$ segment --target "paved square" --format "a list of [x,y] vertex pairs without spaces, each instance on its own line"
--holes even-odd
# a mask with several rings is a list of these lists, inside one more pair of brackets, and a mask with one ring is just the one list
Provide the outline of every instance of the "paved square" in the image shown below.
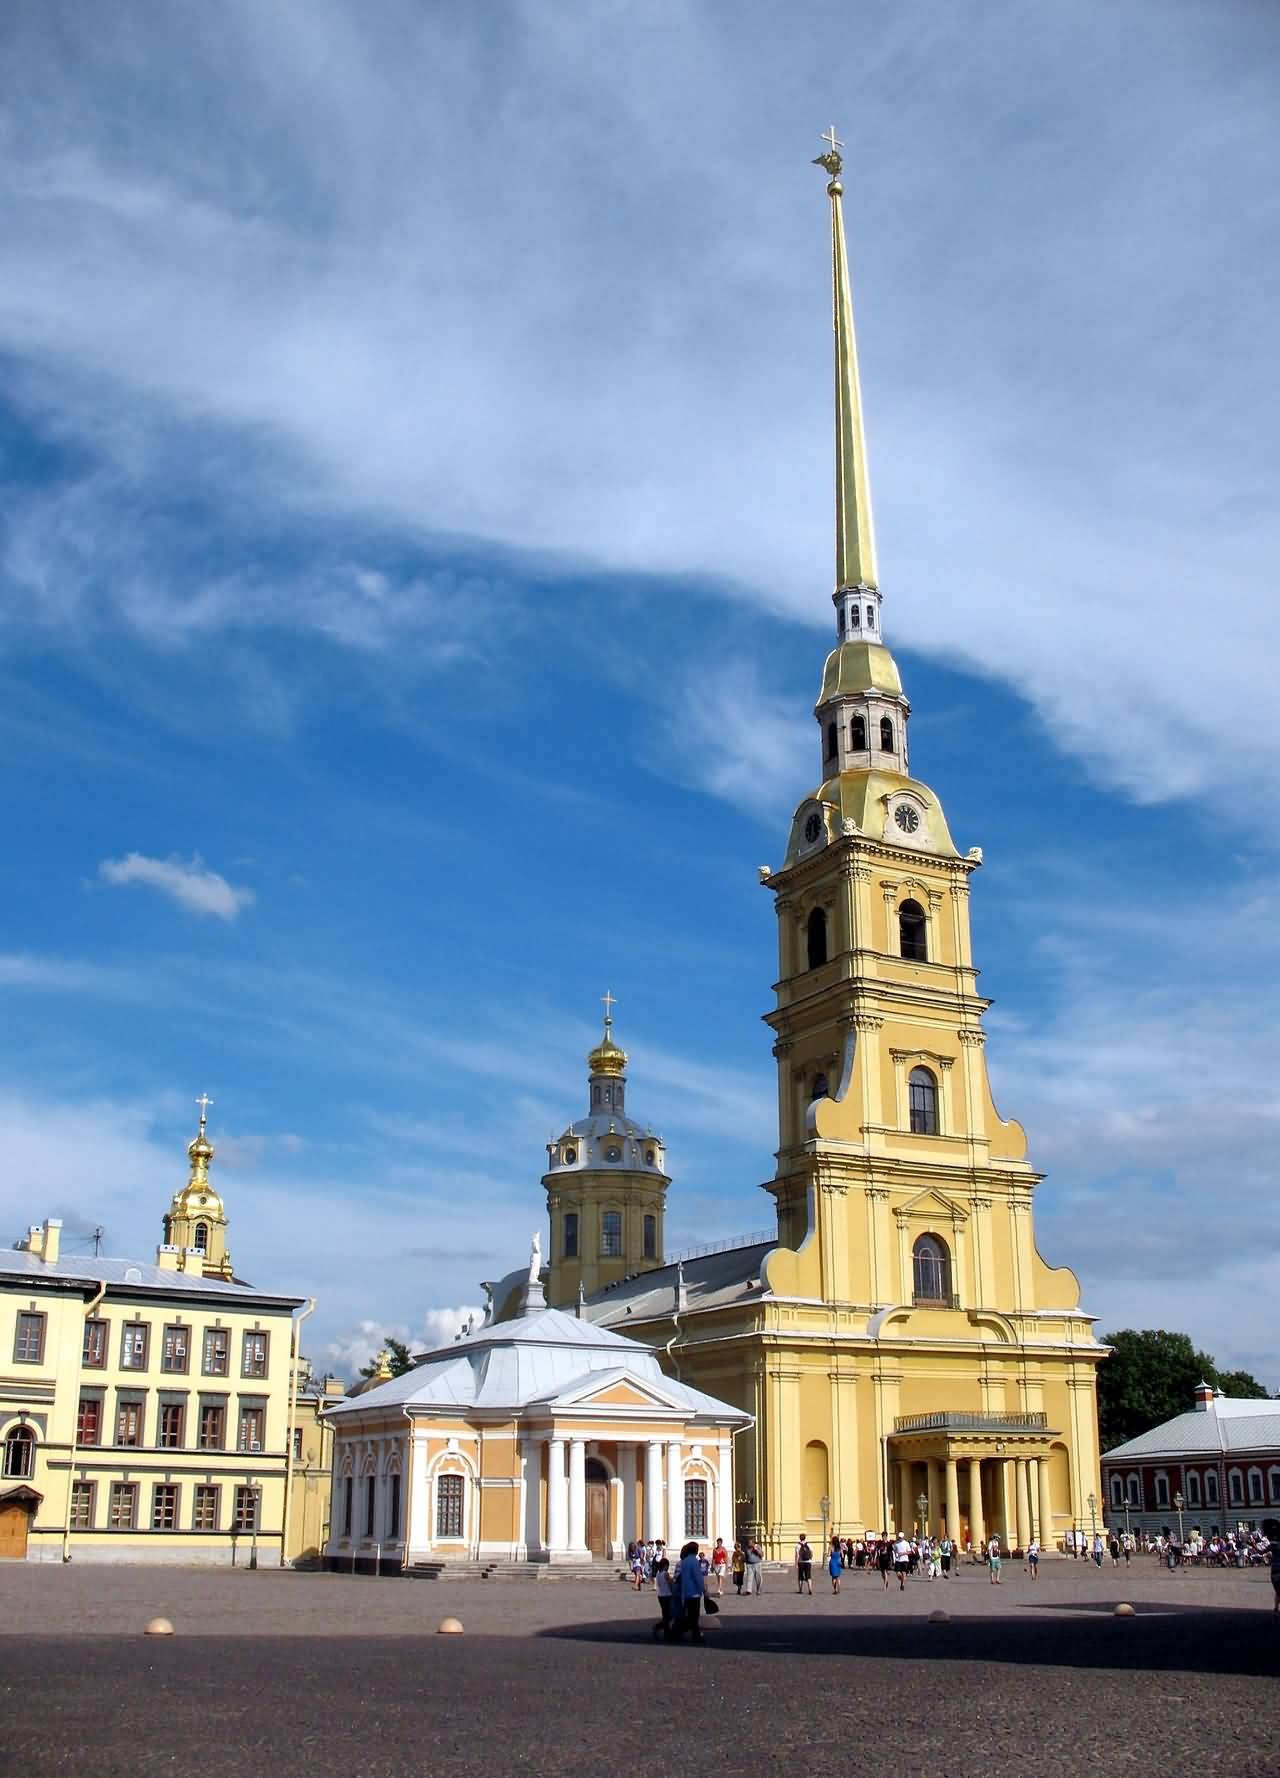
[[[981,1568],[965,1567],[955,1579],[882,1590],[878,1577],[847,1577],[839,1598],[815,1581],[815,1597],[798,1597],[789,1576],[771,1573],[760,1599],[727,1598],[701,1649],[653,1643],[654,1600],[616,1582],[429,1583],[322,1575],[6,1565],[0,1576],[0,1684],[7,1772],[37,1777],[85,1762],[96,1778],[198,1773],[204,1778],[397,1778],[409,1774],[708,1774],[911,1774],[913,1778],[1192,1773],[1272,1778],[1280,1771],[1280,1627],[1266,1573],[1170,1572],[1145,1558],[1126,1571],[1048,1560],[1036,1585],[1013,1563],[996,1589]],[[175,1623],[172,1639],[144,1638],[141,1628],[155,1614]],[[465,1623],[462,1638],[435,1634],[446,1614]],[[1113,1617],[1119,1599],[1136,1605],[1134,1619]]]

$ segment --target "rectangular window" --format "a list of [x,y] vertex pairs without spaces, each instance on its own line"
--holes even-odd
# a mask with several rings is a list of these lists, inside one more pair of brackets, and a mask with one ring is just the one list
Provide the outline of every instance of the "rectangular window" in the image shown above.
[[148,1361],[149,1329],[147,1324],[139,1322],[125,1323],[122,1331],[121,1368],[129,1370],[146,1370]]
[[301,1462],[303,1457],[303,1431],[301,1427],[295,1427],[293,1433],[293,1459],[295,1463]]
[[365,1538],[373,1538],[375,1530],[376,1488],[376,1478],[371,1475],[366,1478],[366,1493]]
[[707,1483],[702,1480],[687,1480],[685,1484],[685,1536],[690,1538],[707,1536]]
[[181,1448],[184,1442],[185,1407],[181,1404],[173,1403],[161,1403],[160,1414],[158,1443],[161,1448]]
[[389,1478],[389,1501],[387,1523],[387,1541],[396,1541],[400,1538],[401,1518],[401,1475],[394,1471]]
[[1170,1503],[1170,1494],[1168,1478],[1163,1473],[1156,1476],[1155,1486],[1157,1507],[1167,1507]]
[[220,1328],[212,1328],[205,1331],[203,1345],[203,1371],[205,1375],[226,1376],[229,1371],[229,1330]]
[[1214,1506],[1218,1504],[1218,1477],[1216,1471],[1208,1470],[1205,1474],[1205,1493],[1207,1505]]
[[1248,1491],[1250,1504],[1261,1504],[1264,1498],[1262,1473],[1258,1470],[1250,1470],[1248,1477]]
[[119,1446],[138,1446],[142,1445],[143,1423],[143,1403],[139,1401],[119,1401],[117,1409],[116,1436],[115,1443]]
[[85,1322],[82,1358],[83,1365],[89,1368],[104,1368],[106,1364],[108,1331],[108,1323],[103,1319],[90,1319]]
[[94,1525],[96,1483],[89,1481],[77,1481],[72,1484],[71,1515],[71,1530],[92,1530]]
[[216,1531],[218,1527],[219,1501],[219,1489],[216,1485],[199,1484],[194,1489],[193,1530],[208,1532]]
[[170,1373],[187,1373],[189,1366],[189,1350],[190,1328],[180,1324],[171,1324],[164,1327],[161,1370]]
[[43,1362],[46,1316],[39,1312],[20,1312],[17,1316],[14,1355],[15,1362],[37,1364]]
[[1199,1507],[1201,1503],[1200,1492],[1200,1478],[1198,1472],[1192,1471],[1186,1474],[1186,1488],[1187,1504],[1192,1507]]
[[223,1404],[202,1403],[200,1410],[199,1449],[222,1451],[225,1447],[226,1409]]
[[239,1420],[239,1434],[238,1449],[242,1451],[260,1451],[263,1447],[263,1442],[265,1414],[263,1409],[257,1407],[241,1408]]
[[602,1255],[607,1257],[620,1256],[623,1250],[622,1213],[617,1211],[604,1211],[602,1218],[602,1238],[601,1249]]
[[89,1446],[98,1446],[101,1442],[102,1426],[102,1402],[98,1397],[81,1396],[78,1404],[76,1441],[78,1445]]
[[656,1259],[656,1216],[652,1214],[646,1214],[643,1219],[643,1256],[647,1259]]
[[577,1213],[565,1213],[564,1222],[564,1258],[577,1258],[579,1249],[579,1223]]
[[463,1496],[464,1478],[459,1475],[440,1475],[437,1484],[437,1515],[436,1538],[459,1539],[463,1536]]
[[112,1530],[136,1529],[138,1487],[136,1483],[114,1481],[111,1485],[109,1523]]
[[1237,1470],[1232,1470],[1229,1475],[1229,1492],[1231,1505],[1243,1505],[1244,1497],[1241,1473]]
[[156,1483],[153,1490],[153,1506],[151,1526],[153,1530],[173,1530],[177,1528],[178,1516],[178,1485],[170,1483]]
[[234,1505],[234,1528],[237,1533],[252,1532],[257,1528],[257,1513],[258,1491],[254,1486],[238,1485],[235,1490]]
[[350,1537],[352,1528],[353,1502],[353,1480],[352,1476],[347,1476],[344,1481],[343,1537]]
[[260,1331],[246,1331],[243,1337],[242,1360],[242,1377],[266,1378],[268,1370],[268,1334]]

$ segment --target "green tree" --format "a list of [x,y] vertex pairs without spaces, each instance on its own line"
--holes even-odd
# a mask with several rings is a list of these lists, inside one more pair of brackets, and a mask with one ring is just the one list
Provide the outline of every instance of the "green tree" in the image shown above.
[[1226,1396],[1239,1398],[1268,1399],[1268,1391],[1252,1374],[1244,1370],[1218,1371],[1217,1385]]
[[1218,1373],[1212,1357],[1195,1349],[1188,1335],[1162,1330],[1125,1330],[1104,1337],[1104,1343],[1113,1348],[1110,1356],[1098,1369],[1098,1402],[1100,1445],[1104,1452],[1193,1407],[1193,1389],[1202,1380],[1218,1387]]
[[[413,1368],[413,1362],[408,1346],[395,1338],[389,1336],[385,1339],[384,1346],[389,1355],[391,1373],[393,1377],[400,1376]],[[360,1376],[367,1379],[373,1377],[378,1371],[378,1355],[359,1371]]]

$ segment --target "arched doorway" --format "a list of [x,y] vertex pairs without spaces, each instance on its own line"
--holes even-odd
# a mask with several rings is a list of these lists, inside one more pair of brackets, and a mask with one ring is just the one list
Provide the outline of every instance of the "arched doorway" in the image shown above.
[[585,1466],[586,1507],[586,1530],[587,1544],[593,1556],[604,1559],[610,1555],[610,1529],[609,1520],[610,1486],[608,1470],[598,1458],[587,1458]]

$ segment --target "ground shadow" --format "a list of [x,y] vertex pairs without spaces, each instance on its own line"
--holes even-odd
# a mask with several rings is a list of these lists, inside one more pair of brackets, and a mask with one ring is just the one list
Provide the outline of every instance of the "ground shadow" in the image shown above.
[[[1002,1615],[954,1616],[939,1625],[919,1616],[895,1619],[881,1615],[816,1618],[723,1612],[707,1632],[706,1642],[728,1650],[786,1656],[841,1656],[872,1660],[919,1660],[1157,1672],[1186,1672],[1264,1676],[1280,1674],[1280,1618],[1267,1609],[1205,1608],[1136,1601],[1134,1618],[1115,1618],[1110,1607],[1054,1605],[1054,1614],[1027,1615],[1035,1607],[1015,1607]],[[643,1643],[651,1641],[650,1620],[561,1626],[537,1632],[542,1638],[596,1643]]]

